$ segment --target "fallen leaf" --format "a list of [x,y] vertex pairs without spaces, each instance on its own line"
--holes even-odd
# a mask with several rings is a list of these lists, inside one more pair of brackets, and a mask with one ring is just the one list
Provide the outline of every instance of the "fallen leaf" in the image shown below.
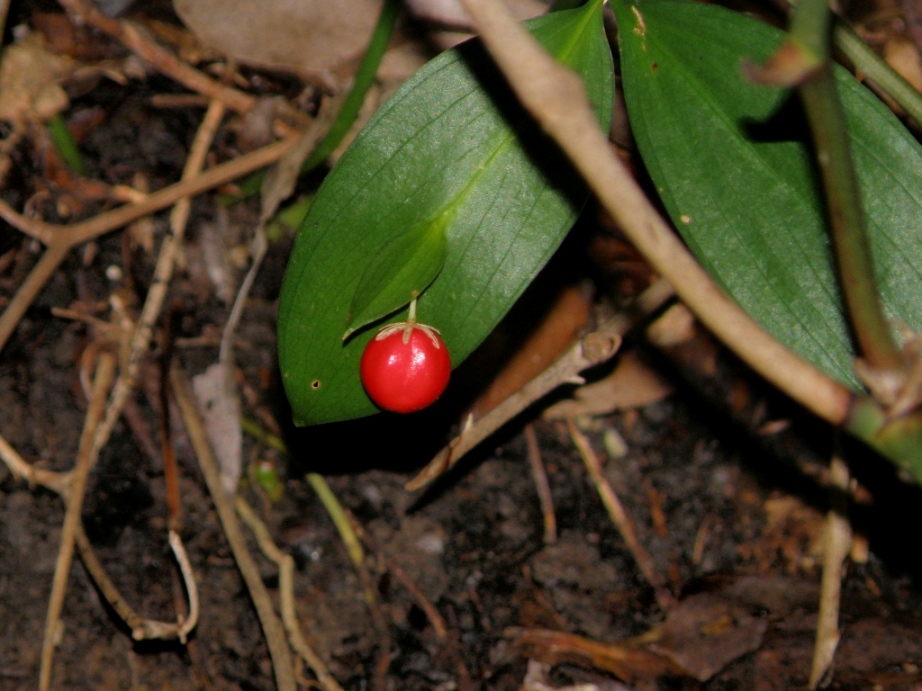
[[0,120],[8,122],[19,122],[33,120],[45,121],[67,108],[69,101],[59,82],[70,73],[73,67],[73,61],[55,54],[47,50],[40,35],[36,33],[29,33],[4,49],[0,66]]
[[672,393],[673,388],[660,374],[646,364],[642,358],[634,351],[628,351],[622,355],[615,369],[607,376],[601,380],[578,388],[571,398],[559,402],[545,411],[544,417],[548,419],[563,419],[585,415],[603,415],[615,411],[642,407],[661,400]]
[[358,57],[368,42],[382,5],[382,0],[277,0],[273,2],[253,2],[249,0],[174,0],[174,8],[187,27],[205,44],[242,63],[264,68],[285,70],[309,79],[327,81],[331,72],[341,65]]
[[641,648],[633,641],[618,643],[607,643],[596,641],[580,636],[563,632],[533,629],[521,631],[515,641],[517,647],[531,657],[552,665],[567,662],[589,666],[610,672],[620,679],[630,683],[637,679],[654,679],[675,670],[670,661],[659,654],[647,651]]
[[690,597],[682,601],[668,611],[665,622],[656,629],[659,638],[649,648],[669,659],[689,675],[702,682],[707,681],[735,659],[759,648],[768,625],[768,621],[750,615],[746,609],[716,594],[702,593]]
[[887,63],[918,91],[922,91],[922,62],[918,51],[913,43],[907,40],[899,38],[894,38],[887,41],[884,47],[883,54]]
[[533,333],[528,337],[508,363],[473,405],[472,412],[475,418],[479,418],[516,392],[546,369],[572,345],[588,322],[591,308],[591,301],[584,290],[576,286],[570,286],[563,290]]

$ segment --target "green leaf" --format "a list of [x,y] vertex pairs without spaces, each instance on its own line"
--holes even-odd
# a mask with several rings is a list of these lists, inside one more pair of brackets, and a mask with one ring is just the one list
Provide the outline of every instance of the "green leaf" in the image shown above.
[[[360,384],[358,363],[366,343],[381,324],[374,324],[343,341],[343,333],[385,314],[401,321],[413,292],[424,291],[418,301],[417,318],[440,330],[456,365],[466,358],[501,319],[562,241],[586,198],[585,186],[559,151],[520,106],[478,42],[470,42],[429,62],[379,110],[324,182],[300,231],[283,284],[279,317],[279,356],[283,379],[296,424],[317,424],[367,415],[377,411]],[[608,127],[612,101],[612,62],[602,24],[602,0],[593,0],[581,9],[551,13],[530,22],[528,27],[552,54],[582,75],[602,126]],[[444,239],[444,263],[437,258]]]
[[380,319],[422,294],[440,272],[445,261],[447,242],[443,223],[434,222],[416,224],[396,237],[385,241],[381,247],[374,250],[370,264],[363,274],[355,293],[350,311],[350,318],[344,339],[363,326]]
[[[796,96],[782,89],[756,85],[743,78],[742,60],[765,61],[784,40],[784,33],[740,14],[714,6],[664,0],[636,2],[617,0],[614,6],[618,22],[624,86],[629,117],[643,160],[672,220],[698,259],[751,316],[807,360],[852,388],[861,388],[851,366],[855,356],[839,293],[807,128]],[[891,112],[841,67],[835,72],[847,117],[877,275],[888,316],[919,330],[922,324],[922,248],[917,227],[922,211],[922,150]]]

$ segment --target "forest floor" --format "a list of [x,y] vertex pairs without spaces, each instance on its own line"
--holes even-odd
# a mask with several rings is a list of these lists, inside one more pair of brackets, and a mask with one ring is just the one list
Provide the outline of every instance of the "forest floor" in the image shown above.
[[[600,382],[624,364],[633,398],[545,413],[574,392],[568,387],[521,414],[425,492],[408,492],[403,485],[459,430],[465,412],[512,357],[567,289],[604,303],[615,289],[638,292],[646,270],[618,262],[630,253],[617,236],[601,227],[591,204],[577,230],[483,349],[456,372],[447,395],[430,410],[406,418],[384,415],[315,428],[293,429],[279,378],[275,339],[276,304],[294,232],[274,234],[237,333],[234,375],[244,417],[258,430],[285,439],[287,453],[257,434],[243,437],[241,493],[294,563],[295,608],[305,637],[343,689],[806,689],[815,641],[834,432],[767,386],[678,311],[671,346],[653,348],[640,333],[628,339],[617,359],[591,373]],[[184,246],[154,341],[140,363],[137,385],[88,479],[82,514],[86,534],[111,581],[140,616],[174,623],[187,598],[165,535],[176,515],[169,513],[160,430],[165,417],[179,470],[180,529],[202,601],[200,618],[186,645],[174,639],[137,642],[81,563],[74,563],[56,631],[52,689],[274,689],[276,684],[266,639],[175,401],[162,414],[165,350],[191,379],[213,363],[259,210],[256,198],[225,207],[211,192],[194,199]],[[0,436],[28,462],[45,471],[72,469],[81,444],[95,359],[111,344],[110,313],[137,320],[170,220],[165,211],[72,249],[31,304],[0,356]],[[882,460],[845,442],[855,482],[849,512],[854,534],[842,581],[839,641],[828,689],[922,689],[922,560],[910,537],[922,521],[922,494]],[[5,155],[11,163],[1,198],[53,223],[72,224],[113,207],[116,184],[157,189],[178,180],[204,110],[157,101],[184,91],[168,78],[150,73],[72,94],[68,119],[88,168],[85,178],[68,173],[46,141],[31,134]],[[0,689],[35,689],[66,507],[58,494],[0,469]],[[9,304],[39,260],[40,242],[0,228],[0,308]],[[89,62],[86,34],[50,5],[46,11],[14,5],[11,21],[45,33],[46,41],[71,35],[71,58]],[[321,475],[363,534],[367,578],[357,570],[308,473]],[[212,164],[245,153],[240,123],[228,115],[212,149]],[[294,97],[292,79],[241,69],[249,90]],[[277,569],[247,536],[262,582],[277,605],[281,586]],[[602,494],[615,494],[637,541],[632,548],[609,515]],[[94,33],[95,59],[127,60],[128,50]],[[551,528],[536,489],[536,466],[545,470],[556,524]],[[312,671],[296,666],[304,688],[319,688]],[[316,189],[317,175],[300,183],[299,191]],[[601,479],[586,469],[600,460]]]

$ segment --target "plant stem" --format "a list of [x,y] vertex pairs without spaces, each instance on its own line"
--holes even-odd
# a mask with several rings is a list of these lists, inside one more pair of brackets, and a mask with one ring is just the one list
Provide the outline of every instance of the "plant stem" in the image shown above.
[[352,87],[328,132],[304,163],[301,170],[302,174],[311,170],[324,161],[340,144],[354,122],[364,102],[366,95],[374,80],[393,32],[400,10],[400,3],[395,0],[385,0],[368,46],[354,79]]
[[799,88],[813,136],[817,160],[821,174],[840,279],[847,310],[861,354],[872,369],[893,372],[901,371],[904,366],[903,355],[893,337],[880,300],[866,227],[859,186],[853,162],[844,110],[839,97],[830,59],[831,17],[825,0],[805,0],[798,5],[791,27],[790,40],[797,46],[812,53],[809,58],[817,60],[821,66],[802,83]]
[[[340,109],[328,131],[301,166],[300,175],[304,175],[323,163],[342,141],[349,131],[356,119],[373,82],[393,33],[400,10],[400,3],[395,0],[385,0],[366,51],[355,75],[351,89],[342,102]],[[238,184],[239,190],[235,195],[228,195],[222,199],[222,204],[231,205],[255,195],[261,190],[264,172],[259,172]]]
[[578,75],[558,64],[515,21],[501,3],[490,0],[463,0],[463,4],[474,20],[487,47],[525,107],[532,113],[543,128],[559,145],[630,240],[663,277],[673,285],[678,296],[708,328],[760,374],[820,416],[834,424],[841,424],[847,417],[851,394],[845,387],[808,364],[768,334],[732,301],[692,257],[649,201],[625,167],[611,151],[606,135],[600,131]]
[[[917,90],[898,73],[879,55],[845,22],[837,17],[833,17],[833,39],[837,48],[854,64],[855,71],[861,75],[861,81],[867,81],[894,101],[911,117],[922,126],[922,94]],[[788,4],[794,9],[797,4],[792,0],[788,0]]]

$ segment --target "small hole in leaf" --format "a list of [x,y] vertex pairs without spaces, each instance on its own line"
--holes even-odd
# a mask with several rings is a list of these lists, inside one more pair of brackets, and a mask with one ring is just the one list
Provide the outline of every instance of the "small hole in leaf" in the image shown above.
[[319,389],[321,387],[321,383],[320,380],[314,380],[311,384],[311,388],[315,390]]

